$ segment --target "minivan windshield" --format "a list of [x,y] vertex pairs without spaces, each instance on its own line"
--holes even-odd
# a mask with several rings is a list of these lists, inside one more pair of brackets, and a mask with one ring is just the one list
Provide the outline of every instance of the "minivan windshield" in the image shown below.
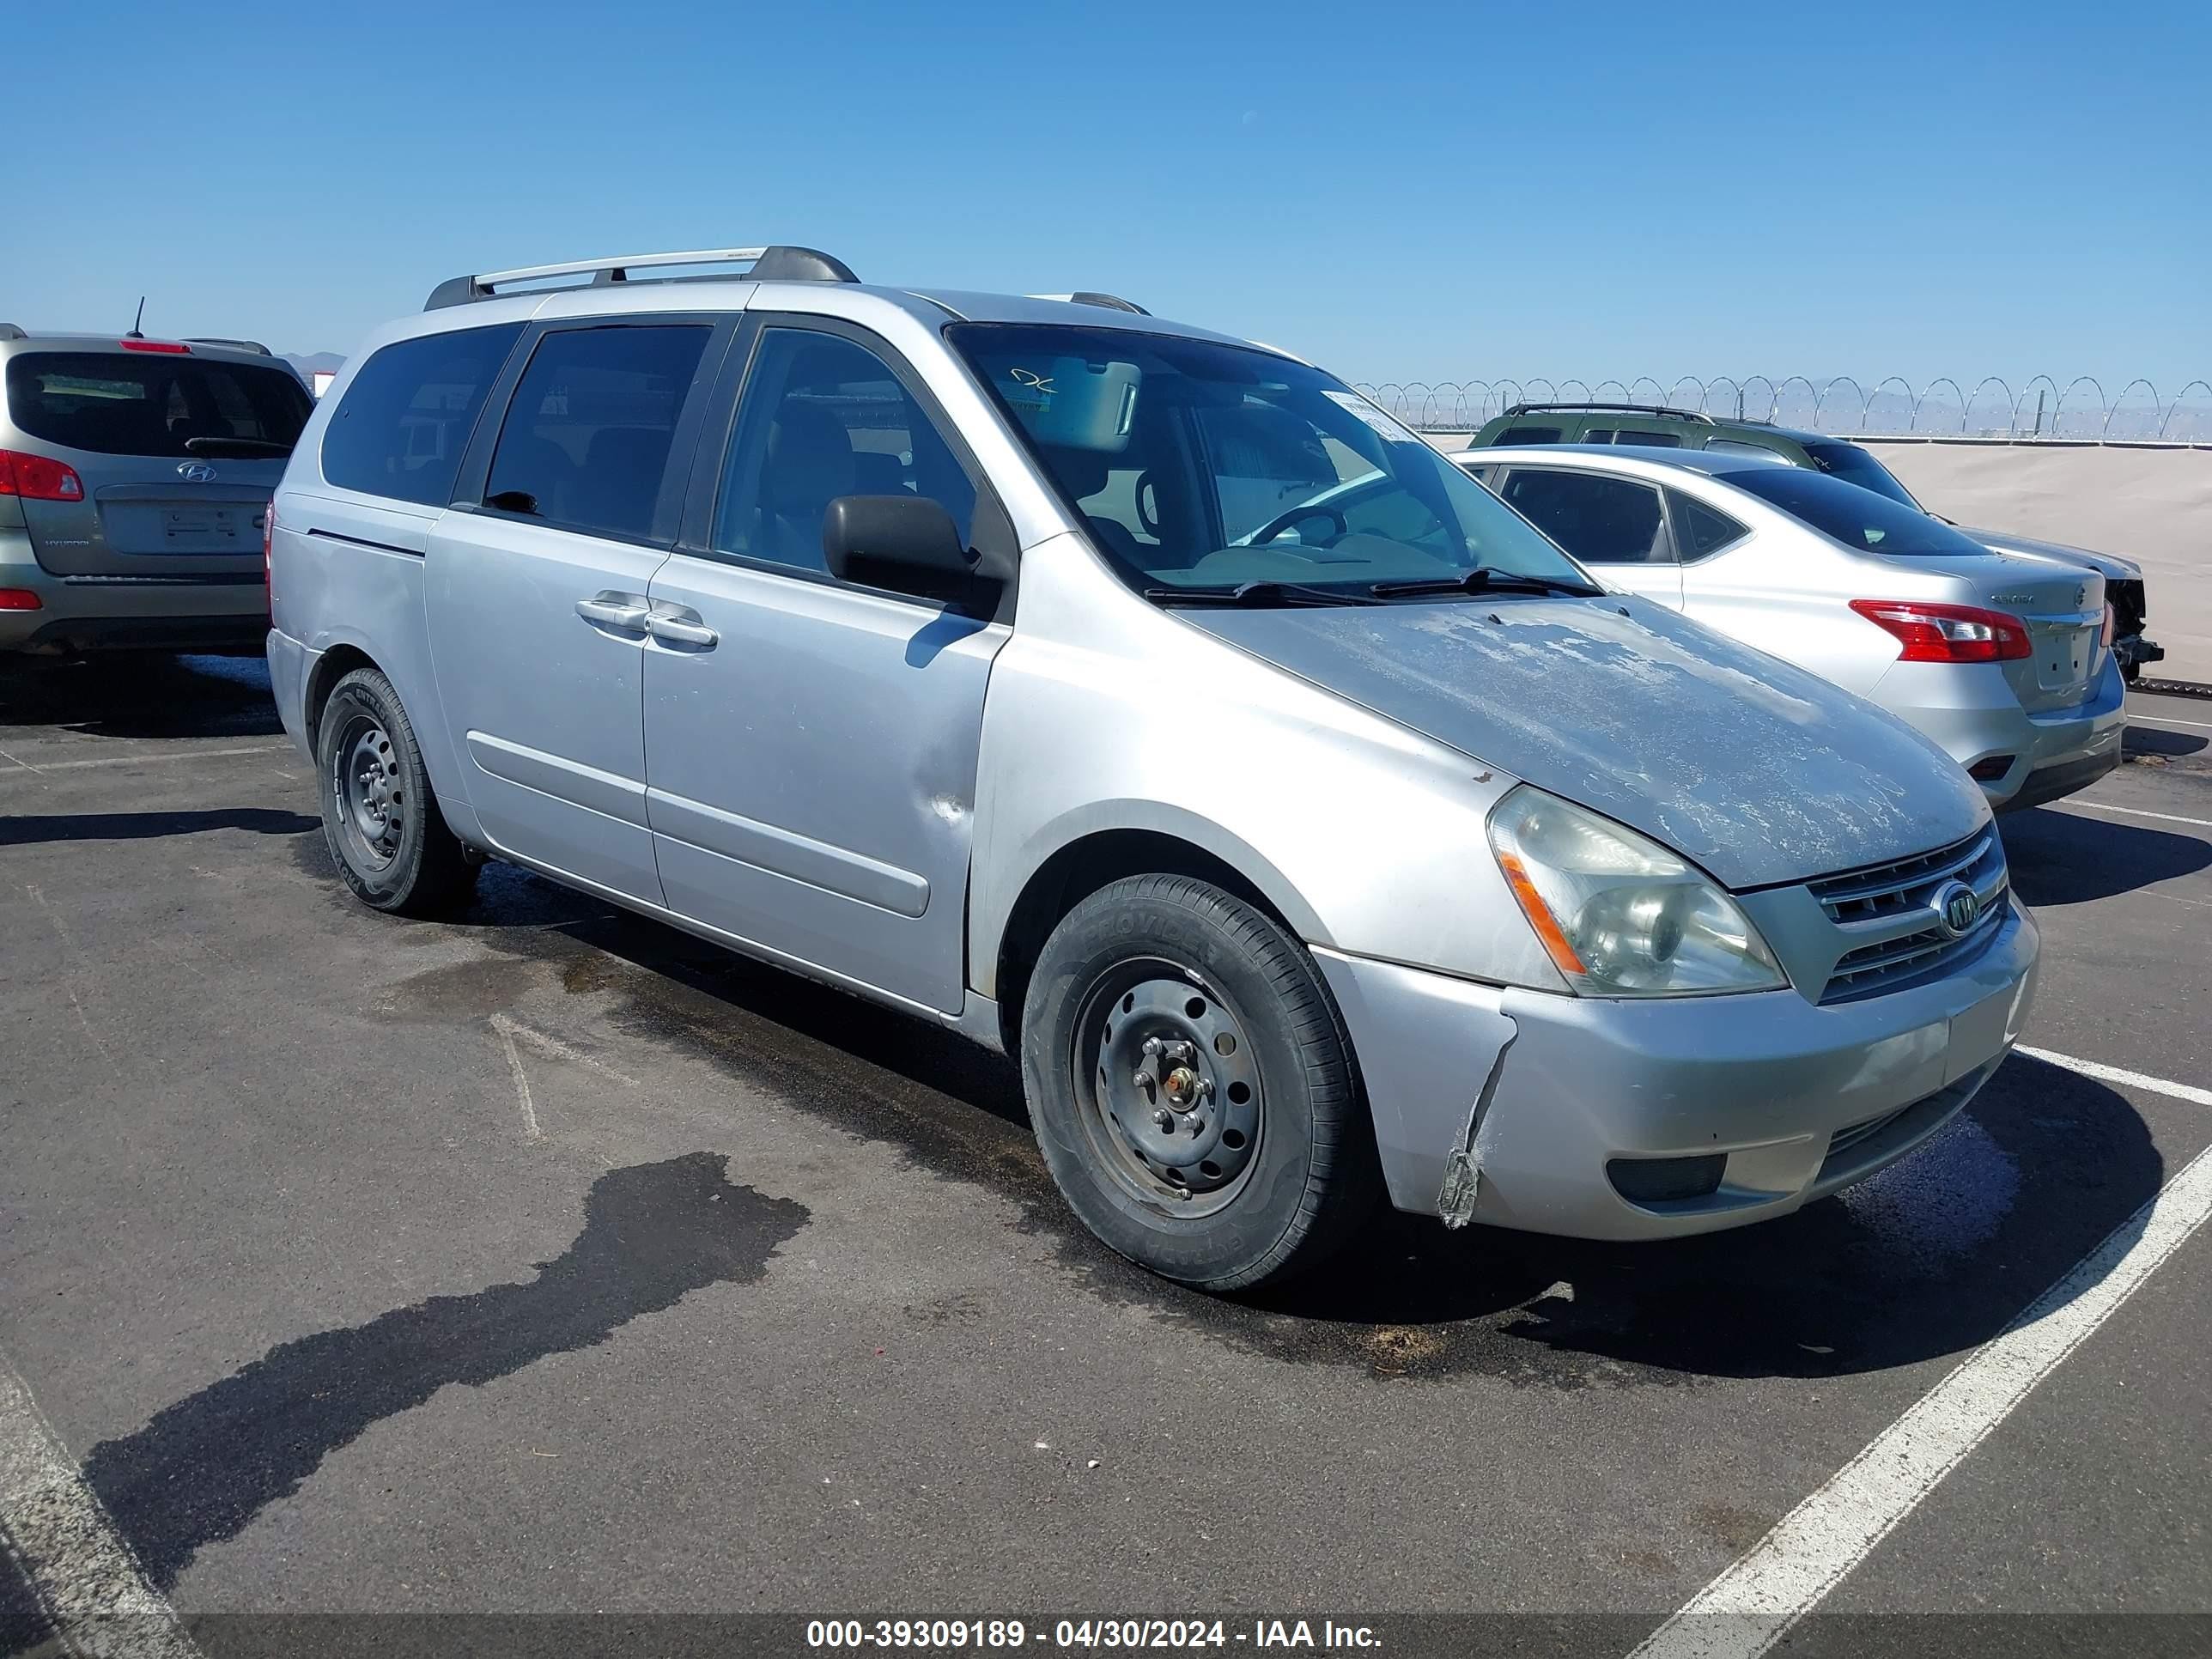
[[1873,491],[1918,512],[1925,511],[1898,479],[1870,453],[1859,446],[1840,442],[1810,442],[1802,446],[1815,467],[1824,473]]
[[1262,604],[1362,603],[1436,594],[1602,591],[1569,556],[1429,444],[1329,375],[1263,349],[1121,329],[969,324],[951,327],[947,336],[1000,403],[1044,471],[1087,523],[1095,543],[1135,586],[1166,602],[1211,594]]
[[172,351],[156,353],[34,351],[16,353],[7,362],[7,413],[21,431],[44,442],[97,453],[172,458],[282,459],[289,453],[313,409],[307,390],[289,369],[236,363]]
[[1724,482],[1754,495],[1852,549],[1891,556],[1960,556],[1984,555],[1988,550],[1936,518],[1837,477],[1796,468],[1759,466],[1727,472]]

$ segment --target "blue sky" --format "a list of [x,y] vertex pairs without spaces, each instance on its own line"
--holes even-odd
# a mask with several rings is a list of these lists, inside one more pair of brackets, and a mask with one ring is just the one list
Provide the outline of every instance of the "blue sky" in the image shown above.
[[2181,5],[1651,3],[1176,4],[623,4],[105,5],[91,0],[9,15],[10,205],[0,216],[0,317],[43,327],[124,327],[143,290],[149,332],[249,334],[286,349],[343,351],[453,273],[587,255],[784,240],[828,248],[872,281],[1022,290],[1104,288],[1168,314],[1287,346],[1352,379],[1781,374],[2077,375],[2151,376],[2168,395],[2212,365],[2212,8]]

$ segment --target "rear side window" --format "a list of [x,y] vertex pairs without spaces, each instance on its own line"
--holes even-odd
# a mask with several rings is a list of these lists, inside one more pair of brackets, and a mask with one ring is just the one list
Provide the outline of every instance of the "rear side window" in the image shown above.
[[441,507],[450,502],[461,458],[491,385],[521,332],[522,324],[514,324],[430,335],[393,343],[377,351],[358,369],[324,434],[321,451],[322,475],[333,486]]
[[1509,476],[1502,497],[1560,546],[1586,565],[1665,562],[1671,557],[1659,489],[1648,484],[1590,473],[1516,469]]
[[485,500],[491,506],[544,519],[551,524],[616,538],[648,538],[667,466],[674,428],[713,330],[706,325],[593,327],[550,332],[540,341],[515,390],[491,461]]
[[1707,452],[1757,458],[1784,465],[1790,464],[1786,457],[1768,447],[1738,441],[1716,437],[1709,440],[1704,447]]
[[6,380],[8,412],[17,428],[31,438],[83,452],[168,458],[279,457],[289,453],[313,407],[298,379],[285,369],[234,364],[180,354],[25,352],[9,360]]
[[1680,434],[1668,431],[1623,428],[1613,434],[1611,441],[1621,445],[1631,445],[1651,447],[1680,447],[1683,444]]
[[1678,492],[1669,490],[1668,497],[1681,558],[1690,562],[1715,553],[1748,533],[1747,526],[1726,514]]
[[1498,446],[1559,443],[1561,440],[1563,428],[1554,426],[1522,425],[1510,427],[1504,430],[1494,441]]

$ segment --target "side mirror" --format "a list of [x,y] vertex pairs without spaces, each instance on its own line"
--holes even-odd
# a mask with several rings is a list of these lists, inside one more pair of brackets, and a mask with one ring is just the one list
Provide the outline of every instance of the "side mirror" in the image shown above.
[[970,559],[949,512],[937,501],[910,495],[844,495],[830,501],[823,518],[823,546],[827,569],[841,579],[932,598],[957,599],[1000,584]]

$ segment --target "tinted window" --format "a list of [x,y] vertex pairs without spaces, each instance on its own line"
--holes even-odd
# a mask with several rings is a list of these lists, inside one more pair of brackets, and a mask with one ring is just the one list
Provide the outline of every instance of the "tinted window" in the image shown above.
[[1747,533],[1747,526],[1720,512],[1678,492],[1668,492],[1675,535],[1685,561],[1695,561],[1717,551]]
[[1594,428],[1584,430],[1581,438],[1582,442],[1593,445],[1609,444],[1614,441],[1616,434],[1613,428]]
[[1822,471],[1883,495],[1916,511],[1923,511],[1902,484],[1868,450],[1848,443],[1822,442],[1806,444],[1805,448],[1814,466]]
[[9,360],[6,381],[8,410],[15,424],[28,435],[49,443],[93,453],[178,458],[256,457],[289,454],[313,407],[308,393],[289,370],[221,362],[180,354],[25,352]]
[[1683,441],[1679,434],[1665,431],[1621,428],[1613,436],[1612,441],[1622,445],[1632,445],[1652,447],[1680,447]]
[[[822,541],[823,518],[830,501],[848,495],[908,495],[936,501],[947,509],[964,544],[970,536],[975,504],[975,488],[944,438],[885,362],[869,349],[844,337],[793,329],[769,329],[762,335],[747,377],[718,503],[713,545],[723,550],[812,572],[826,572]],[[1128,510],[1134,514],[1133,479],[1121,482]]]
[[1556,427],[1534,426],[1513,426],[1505,429],[1493,441],[1498,445],[1532,445],[1559,442],[1562,436],[1562,428]]
[[1582,585],[1574,567],[1437,450],[1365,399],[1321,371],[1264,350],[1126,329],[957,325],[947,334],[998,401],[1040,466],[1088,523],[1093,543],[1141,588],[1201,588],[1281,581],[1364,599],[1376,580],[1454,582],[1475,565]]
[[1516,469],[1508,476],[1503,498],[1578,560],[1589,564],[1663,562],[1669,557],[1659,489],[1646,484],[1589,473]]
[[1925,513],[1832,476],[1796,467],[1761,468],[1730,472],[1727,482],[1765,501],[1850,548],[1889,556],[1963,556],[1984,555],[1988,550]]
[[551,331],[541,339],[515,389],[490,465],[484,498],[489,504],[542,518],[551,524],[614,537],[649,537],[676,424],[712,330],[705,325],[601,327]]
[[450,502],[460,459],[490,386],[522,330],[517,324],[429,335],[387,345],[373,355],[356,374],[324,434],[321,450],[322,474],[333,485],[440,507]]

